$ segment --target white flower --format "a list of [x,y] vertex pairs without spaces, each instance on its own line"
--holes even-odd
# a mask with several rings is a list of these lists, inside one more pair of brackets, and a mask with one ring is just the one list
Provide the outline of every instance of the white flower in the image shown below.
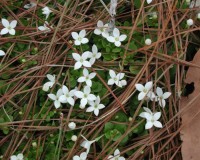
[[72,53],[73,58],[77,61],[76,62],[74,66],[75,71],[76,70],[82,67],[82,66],[87,67],[91,67],[91,63],[86,59],[89,57],[90,52],[87,51],[85,52],[80,56],[80,55],[76,53]]
[[80,155],[80,157],[78,156],[77,155],[73,157],[73,160],[86,160],[87,156],[87,153],[86,152],[82,152]]
[[115,84],[120,87],[122,87],[126,85],[127,85],[127,84],[126,80],[122,80],[125,75],[125,73],[118,73],[116,76],[116,74],[113,70],[109,70],[110,77],[111,77],[108,81],[108,85],[111,85]]
[[89,86],[85,86],[83,92],[81,91],[77,91],[75,92],[75,96],[81,99],[81,106],[85,106],[89,101],[93,101],[96,100],[96,96],[92,94],[90,94],[91,90]]
[[10,158],[10,160],[23,160],[23,154],[19,153],[21,154],[19,154],[16,156],[17,155],[12,155]]
[[145,41],[146,46],[147,45],[151,45],[152,42],[151,39],[147,38]]
[[86,83],[90,88],[92,85],[92,83],[91,79],[93,79],[96,75],[97,74],[93,72],[89,74],[89,72],[85,67],[83,70],[83,76],[79,78],[78,77],[78,82],[86,82]]
[[46,82],[43,86],[43,91],[48,91],[51,87],[52,89],[52,87],[55,83],[55,75],[53,75],[47,74],[47,79],[48,77],[49,82]]
[[120,157],[120,153],[119,149],[116,149],[114,152],[114,156],[111,155],[107,158],[110,160],[125,160],[125,158],[121,156]]
[[89,56],[90,60],[89,61],[92,66],[95,62],[97,58],[98,60],[101,56],[101,54],[102,53],[98,52],[98,49],[96,45],[93,45],[92,48],[92,52],[90,52]]
[[74,130],[76,127],[76,123],[72,122],[71,121],[68,125],[68,127],[72,130]]
[[74,134],[71,138],[71,140],[75,142],[76,140],[77,142],[77,136],[75,135]]
[[116,28],[114,28],[113,32],[113,36],[106,37],[108,38],[106,39],[110,42],[114,43],[116,47],[117,45],[117,47],[121,46],[121,42],[125,40],[127,37],[125,34],[121,35],[120,34],[119,30]]
[[90,149],[91,144],[95,142],[96,140],[97,139],[90,141],[88,141],[82,134],[81,136],[86,140],[82,142],[81,145],[83,147],[86,149],[86,153],[88,154]]
[[198,19],[200,19],[200,13],[198,13],[197,16]]
[[35,4],[37,3],[31,2],[28,4],[24,5],[25,10],[26,9],[29,9],[37,5]]
[[47,31],[45,32],[50,31],[50,28],[47,26],[49,25],[47,21],[46,20],[43,26],[39,26],[38,29],[38,30],[43,31]]
[[48,8],[50,7],[47,7],[47,6],[42,9],[42,14],[46,15],[46,19],[47,19],[52,11]]
[[79,33],[79,34],[76,32],[72,32],[71,34],[73,38],[75,41],[75,45],[79,45],[88,43],[89,41],[86,37],[85,39],[86,33],[86,31],[85,30],[81,30]]
[[148,5],[149,4],[152,3],[152,0],[147,0]]
[[62,89],[59,89],[56,94],[57,95],[53,94],[48,94],[48,97],[52,100],[54,101],[54,105],[56,109],[60,107],[61,105],[60,100],[59,102],[59,97],[64,94],[63,93]]
[[99,110],[105,108],[105,105],[101,104],[100,103],[100,98],[98,95],[96,99],[94,103],[94,101],[90,101],[90,103],[89,101],[90,107],[87,108],[86,112],[94,112],[94,113],[97,117],[99,113]]
[[147,82],[144,87],[142,84],[135,84],[135,86],[138,91],[140,91],[139,95],[138,96],[138,100],[141,100],[145,98],[145,97],[151,89],[153,85],[153,83],[152,81],[148,82]]
[[160,106],[163,107],[165,107],[166,103],[165,99],[170,98],[168,97],[172,94],[169,92],[167,92],[163,93],[163,90],[159,87],[157,87],[156,90],[156,95],[157,93],[156,100],[157,101],[158,101]]
[[4,56],[5,54],[6,53],[2,50],[0,50],[0,56]]
[[17,22],[18,21],[14,20],[9,23],[9,21],[3,18],[2,19],[2,24],[5,28],[2,29],[0,34],[3,35],[4,35],[8,33],[12,35],[15,35],[15,28],[14,30],[15,26],[16,28]]
[[101,20],[100,19],[97,23],[97,27],[94,31],[95,34],[97,35],[101,35],[105,38],[107,38],[109,36],[108,29],[108,24],[105,24],[105,26]]
[[192,19],[188,19],[187,21],[187,25],[190,26],[192,26],[194,23]]
[[74,90],[70,91],[69,90],[64,84],[62,87],[63,96],[62,94],[59,98],[59,101],[62,103],[68,103],[73,106],[74,106],[75,100],[74,102],[74,98],[72,98],[74,95],[75,90],[74,92]]
[[139,116],[146,119],[146,122],[145,129],[149,129],[153,127],[154,126],[158,128],[162,128],[162,124],[157,120],[161,117],[161,112],[158,112],[152,113],[150,109],[149,111],[149,109],[144,107],[144,108],[146,111],[147,112],[142,112]]

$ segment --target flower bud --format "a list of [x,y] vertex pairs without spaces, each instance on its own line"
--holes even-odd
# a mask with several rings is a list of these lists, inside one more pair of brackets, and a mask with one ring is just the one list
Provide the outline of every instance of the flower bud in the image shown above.
[[76,128],[76,123],[72,122],[71,121],[68,125],[68,127],[72,130]]
[[145,41],[146,46],[147,45],[151,45],[152,42],[151,39],[147,38]]
[[77,136],[75,135],[74,134],[71,138],[71,140],[75,142],[77,140]]

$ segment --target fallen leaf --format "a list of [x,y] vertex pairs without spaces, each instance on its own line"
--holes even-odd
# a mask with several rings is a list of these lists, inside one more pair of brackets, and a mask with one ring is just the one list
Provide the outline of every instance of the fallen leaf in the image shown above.
[[[186,75],[185,83],[190,84],[194,83],[194,91],[186,97],[182,97],[181,100],[180,104],[181,108],[185,110],[181,115],[182,121],[181,138],[183,142],[182,143],[182,154],[183,160],[199,160],[200,158],[200,114],[197,113],[200,112],[200,68],[194,67],[189,67],[189,68]],[[200,50],[199,50],[194,57],[192,63],[200,66]]]

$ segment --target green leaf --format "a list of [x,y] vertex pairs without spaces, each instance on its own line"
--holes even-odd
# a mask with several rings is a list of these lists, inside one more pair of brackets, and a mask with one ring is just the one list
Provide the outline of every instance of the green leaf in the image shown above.
[[109,122],[107,122],[104,127],[104,132],[106,132],[111,131],[114,127],[113,123]]
[[117,53],[121,51],[121,49],[122,48],[118,47],[113,49],[112,50],[113,53]]

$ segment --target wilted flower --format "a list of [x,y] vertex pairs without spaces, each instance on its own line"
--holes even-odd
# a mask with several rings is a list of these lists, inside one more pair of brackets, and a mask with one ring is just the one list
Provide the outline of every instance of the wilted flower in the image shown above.
[[53,75],[47,74],[47,79],[48,77],[49,82],[46,82],[43,86],[43,91],[48,91],[51,87],[52,89],[52,87],[55,83],[55,75]]
[[47,21],[46,20],[43,26],[39,26],[38,29],[41,31],[46,31],[44,32],[50,31],[50,28],[47,26],[49,25]]
[[83,147],[87,150],[86,152],[88,155],[90,148],[91,144],[95,142],[96,140],[97,139],[90,141],[88,141],[82,134],[81,136],[86,140],[82,142],[81,145]]
[[47,19],[52,11],[48,8],[50,7],[47,7],[47,6],[42,9],[42,14],[46,15],[46,19]]
[[35,4],[37,3],[31,2],[29,4],[25,4],[24,7],[25,9],[29,9],[37,5]]
[[105,24],[105,26],[101,20],[100,19],[97,23],[97,27],[94,31],[95,34],[97,35],[101,35],[105,38],[107,38],[109,36],[108,29],[108,24]]

